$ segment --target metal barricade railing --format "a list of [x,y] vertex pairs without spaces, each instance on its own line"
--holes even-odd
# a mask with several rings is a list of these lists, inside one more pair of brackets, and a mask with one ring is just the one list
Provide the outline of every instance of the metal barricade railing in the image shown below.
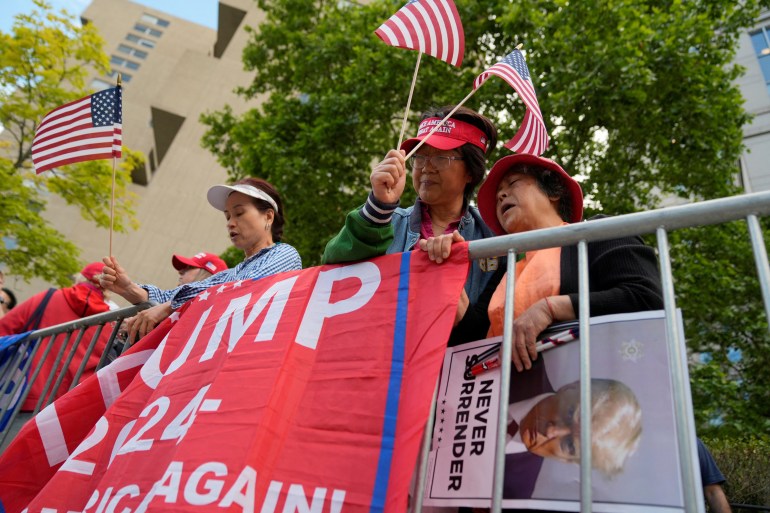
[[[469,242],[469,258],[473,260],[504,255],[508,256],[506,304],[501,361],[500,405],[508,404],[511,367],[511,346],[513,322],[512,300],[515,290],[514,269],[517,253],[540,249],[578,245],[580,360],[580,378],[581,418],[590,418],[590,324],[587,243],[629,236],[656,233],[664,299],[666,330],[672,373],[676,433],[682,470],[685,509],[688,513],[703,511],[699,474],[693,466],[694,456],[689,442],[694,435],[693,413],[688,400],[689,386],[686,379],[686,355],[682,353],[675,317],[676,308],[667,234],[671,230],[717,224],[743,219],[747,221],[766,311],[770,320],[770,269],[761,230],[757,216],[770,214],[770,192],[762,192],[601,219],[586,223],[580,223]],[[19,361],[30,344],[36,343],[27,365],[48,337],[41,361],[48,357],[56,337],[63,334],[65,338],[57,355],[55,368],[59,368],[73,331],[80,330],[62,368],[66,369],[87,328],[98,326],[87,347],[88,355],[92,351],[104,326],[112,321],[116,322],[97,368],[105,365],[107,356],[114,346],[120,321],[150,307],[150,302],[134,306],[39,330],[30,335],[18,352]],[[502,510],[504,451],[507,420],[505,407],[499,411],[493,488],[492,511],[498,513]],[[414,511],[422,511],[422,501],[435,408],[431,408],[423,442],[417,482],[418,495],[414,503]],[[581,512],[590,512],[592,507],[591,468],[590,455],[584,454],[580,462]],[[34,413],[52,401],[62,380],[60,375],[55,382],[53,373],[47,377],[46,391],[42,394]],[[13,367],[6,364],[0,371],[0,391],[12,383]],[[581,423],[580,447],[590,447],[591,423]],[[0,446],[4,443],[12,423],[8,422],[0,439]],[[39,378],[40,365],[31,373],[30,382]],[[17,403],[11,418],[15,417],[24,401],[24,396]],[[77,383],[85,367],[81,364],[72,385]],[[7,412],[0,409],[0,419]],[[25,375],[29,375],[29,368],[24,368]],[[53,382],[53,390],[47,390]]]
[[[6,420],[0,434],[0,447],[4,447],[10,433],[15,433],[21,425],[15,421],[34,383],[43,382],[42,391],[33,411],[32,416],[55,400],[79,347],[86,343],[84,354],[72,379],[69,389],[77,385],[100,338],[105,327],[112,322],[110,334],[96,368],[98,369],[109,363],[109,354],[119,355],[129,346],[117,336],[122,321],[153,305],[150,301],[133,306],[98,314],[73,321],[37,330],[33,332],[17,346],[14,356],[6,360],[0,369],[0,388],[4,393],[5,400],[0,405],[0,419],[5,419],[10,409],[10,415]],[[44,376],[41,372],[48,358],[52,358],[50,372]],[[55,355],[51,354],[58,336],[64,336]],[[88,341],[84,341],[84,336],[90,328],[96,328]],[[32,362],[43,347],[37,363],[33,370]],[[74,340],[70,345],[74,333]]]
[[[675,318],[676,307],[667,233],[672,230],[718,224],[743,219],[747,221],[767,315],[770,320],[770,268],[760,226],[757,216],[770,214],[770,192],[761,192],[644,212],[604,218],[592,221],[469,242],[469,256],[471,260],[508,255],[505,317],[501,361],[500,405],[508,405],[511,365],[515,263],[517,253],[554,247],[578,245],[578,259],[580,356],[580,418],[590,418],[591,393],[590,384],[590,324],[587,244],[591,242],[652,233],[656,234],[664,302],[667,341],[672,373],[676,433],[682,470],[681,474],[685,512],[702,512],[704,507],[698,469],[693,466],[694,456],[690,442],[695,434],[693,415],[686,376],[687,363]],[[503,478],[507,421],[507,408],[501,407],[499,412],[493,485],[492,512],[498,513],[502,510]],[[426,428],[418,469],[417,494],[414,511],[421,512],[428,457],[435,414],[435,396]],[[583,453],[580,462],[580,512],[592,512],[591,454]],[[583,422],[580,426],[580,447],[591,447],[591,422]]]

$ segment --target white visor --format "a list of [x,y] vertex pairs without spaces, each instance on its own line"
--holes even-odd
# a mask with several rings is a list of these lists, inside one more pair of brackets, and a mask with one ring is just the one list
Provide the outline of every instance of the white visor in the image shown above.
[[227,197],[234,192],[238,192],[264,201],[271,205],[275,212],[278,213],[278,208],[275,200],[263,191],[253,186],[244,184],[238,184],[234,185],[217,185],[212,187],[208,190],[207,197],[210,204],[215,208],[221,211],[225,211],[226,201]]

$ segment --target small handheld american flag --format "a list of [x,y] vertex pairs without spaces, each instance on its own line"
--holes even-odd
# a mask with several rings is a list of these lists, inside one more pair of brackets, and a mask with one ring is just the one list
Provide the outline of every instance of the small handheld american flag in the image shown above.
[[549,137],[526,62],[522,54],[517,48],[500,61],[479,75],[475,80],[473,86],[474,90],[480,86],[492,75],[500,77],[513,87],[526,106],[526,112],[522,123],[516,135],[504,146],[514,152],[533,154],[539,156],[547,149],[549,142]]
[[459,67],[463,61],[465,44],[463,27],[456,6],[452,0],[411,0],[377,29],[374,33],[386,43],[392,46],[420,51],[453,65]]
[[32,149],[33,164],[37,173],[61,166],[90,160],[107,159],[121,156],[122,142],[122,99],[120,86],[95,93],[57,108],[47,114],[43,119],[37,129],[33,140]]

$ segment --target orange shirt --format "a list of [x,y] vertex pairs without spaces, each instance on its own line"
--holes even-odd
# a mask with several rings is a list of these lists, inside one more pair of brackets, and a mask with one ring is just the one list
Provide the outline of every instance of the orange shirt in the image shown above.
[[[561,247],[557,247],[527,252],[524,259],[517,262],[515,272],[514,309],[514,317],[518,317],[541,298],[559,295],[561,282],[560,269],[560,263]],[[490,328],[488,332],[488,337],[503,335],[503,327],[505,300],[505,293],[507,278],[507,273],[497,287],[490,301],[488,308],[488,313],[490,321]]]

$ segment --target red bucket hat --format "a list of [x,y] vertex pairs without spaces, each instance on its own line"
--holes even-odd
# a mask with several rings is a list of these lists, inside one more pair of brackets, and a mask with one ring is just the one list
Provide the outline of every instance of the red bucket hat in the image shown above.
[[204,269],[213,274],[226,270],[228,267],[224,261],[216,255],[209,253],[202,252],[196,254],[190,258],[183,257],[175,254],[172,257],[172,264],[177,271],[189,267]]
[[[441,150],[451,150],[460,147],[467,143],[473,144],[486,152],[487,149],[488,139],[484,131],[469,123],[456,119],[450,118],[424,143]],[[420,123],[417,136],[407,140],[402,143],[400,149],[404,150],[408,153],[423,139],[430,133],[433,128],[441,122],[442,118],[434,117],[423,119]]]
[[480,188],[477,197],[477,203],[482,219],[494,232],[500,235],[507,234],[497,219],[497,191],[500,181],[510,169],[519,164],[539,166],[552,171],[559,177],[569,192],[570,208],[570,223],[578,222],[582,219],[583,209],[583,194],[580,185],[560,166],[555,162],[549,159],[530,154],[516,154],[503,157],[494,164],[486,179]]

